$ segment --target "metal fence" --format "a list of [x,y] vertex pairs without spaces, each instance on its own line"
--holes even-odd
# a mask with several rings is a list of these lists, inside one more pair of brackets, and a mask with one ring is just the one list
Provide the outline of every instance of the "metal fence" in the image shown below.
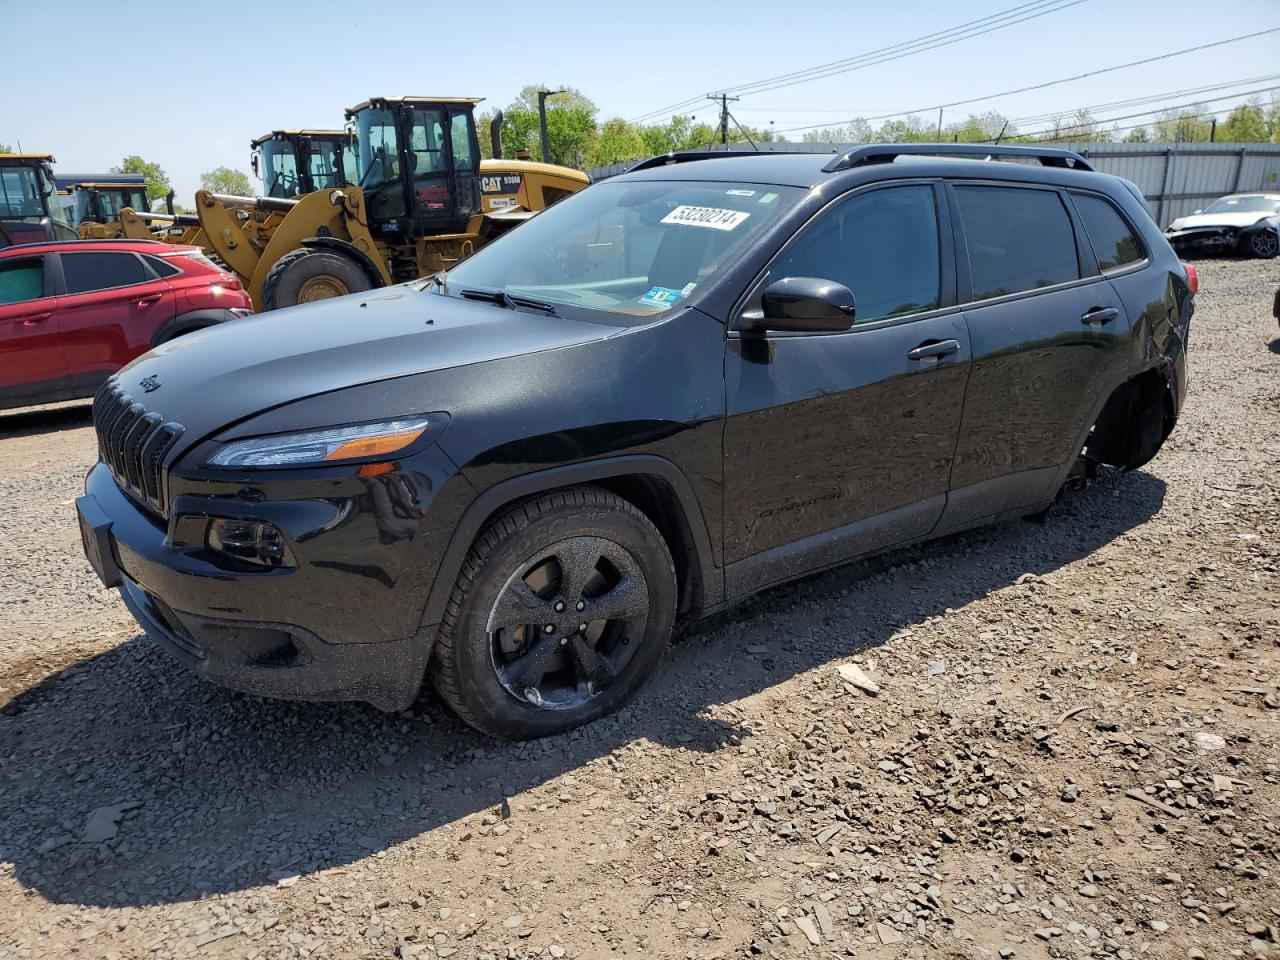
[[[1146,198],[1151,213],[1162,229],[1171,221],[1204,206],[1213,199],[1229,193],[1255,191],[1280,191],[1280,144],[1158,143],[1053,143],[1054,147],[1076,151],[1086,157],[1097,170],[1119,176],[1134,182]],[[824,153],[839,152],[852,148],[856,144],[761,143],[762,150]],[[637,161],[632,160],[589,171],[594,182],[623,173]]]

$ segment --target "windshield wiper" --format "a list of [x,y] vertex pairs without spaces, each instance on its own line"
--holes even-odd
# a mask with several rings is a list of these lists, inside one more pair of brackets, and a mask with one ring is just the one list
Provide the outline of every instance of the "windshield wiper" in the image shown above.
[[517,296],[508,295],[508,300],[515,305],[540,311],[550,315],[558,315],[555,305],[549,302],[517,295]]
[[461,296],[466,299],[488,301],[509,309],[514,305],[509,296],[502,290],[465,289],[461,291]]
[[496,304],[505,308],[521,307],[536,310],[551,315],[558,315],[556,308],[552,303],[519,295],[513,296],[503,290],[463,289],[460,295],[466,299],[488,301]]

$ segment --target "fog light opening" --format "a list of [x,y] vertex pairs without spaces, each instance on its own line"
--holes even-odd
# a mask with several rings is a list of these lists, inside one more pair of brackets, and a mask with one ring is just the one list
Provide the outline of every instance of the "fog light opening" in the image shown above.
[[211,521],[207,537],[207,544],[210,549],[239,561],[269,567],[279,567],[291,565],[283,534],[273,524],[256,521],[219,518]]

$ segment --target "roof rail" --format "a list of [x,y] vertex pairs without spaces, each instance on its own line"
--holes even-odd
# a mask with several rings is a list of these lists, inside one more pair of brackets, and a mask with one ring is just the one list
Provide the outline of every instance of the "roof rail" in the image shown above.
[[667,165],[686,162],[725,158],[731,158],[776,155],[782,153],[791,153],[795,151],[774,151],[770,150],[762,151],[685,151],[662,154],[643,160],[627,169],[627,173],[650,169]]
[[993,159],[1000,157],[1018,157],[1038,160],[1042,165],[1088,171],[1095,169],[1081,155],[1067,150],[1029,146],[974,144],[923,144],[871,145],[857,147],[838,156],[822,168],[825,173],[850,169],[862,165],[893,162],[898,156],[954,156]]

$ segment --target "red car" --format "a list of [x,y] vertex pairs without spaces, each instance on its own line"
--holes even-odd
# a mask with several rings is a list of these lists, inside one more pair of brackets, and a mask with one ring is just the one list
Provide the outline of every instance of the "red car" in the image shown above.
[[131,240],[76,241],[22,244],[0,249],[0,409],[89,397],[108,376],[144,352],[175,337],[252,313],[251,302],[238,278],[212,263],[197,247]]

